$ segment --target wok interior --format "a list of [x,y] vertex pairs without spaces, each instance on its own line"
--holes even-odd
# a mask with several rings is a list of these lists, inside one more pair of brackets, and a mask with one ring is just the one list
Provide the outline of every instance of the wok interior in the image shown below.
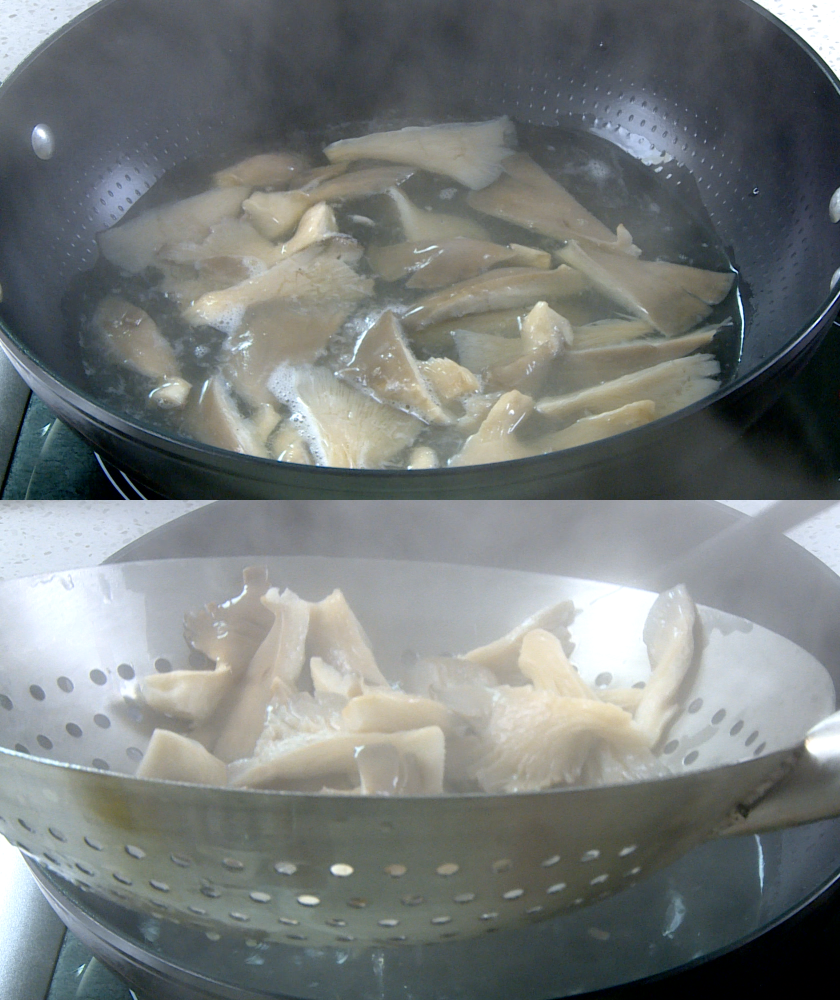
[[[790,343],[828,304],[830,278],[840,260],[840,236],[828,220],[828,200],[840,181],[834,155],[840,139],[837,93],[831,80],[785,31],[745,3],[598,0],[592,4],[500,2],[479,7],[464,0],[345,2],[186,0],[163,7],[151,0],[114,0],[93,10],[4,89],[0,125],[0,188],[6,219],[0,239],[1,316],[19,345],[66,383],[79,384],[78,332],[60,304],[69,282],[97,259],[96,233],[116,223],[164,172],[189,160],[218,165],[246,150],[280,144],[300,130],[352,130],[352,124],[482,119],[504,114],[534,124],[578,124],[662,165],[659,177],[714,227],[741,272],[746,301],[746,340],[738,377],[745,376]],[[39,162],[31,151],[30,132],[35,123],[46,123],[55,133],[56,156]]]
[[[164,721],[136,704],[136,681],[149,673],[190,667],[190,651],[183,637],[183,615],[211,601],[222,602],[240,591],[242,568],[255,560],[207,559],[139,563],[75,572],[37,584],[6,584],[5,634],[11,657],[0,671],[2,744],[8,748],[67,763],[131,774],[142,757],[154,726]],[[273,586],[289,587],[306,600],[319,600],[339,586],[369,637],[378,662],[389,681],[399,680],[401,665],[414,655],[458,654],[495,639],[545,607],[571,597],[579,613],[570,629],[575,647],[572,660],[584,679],[597,689],[645,684],[651,669],[641,632],[655,594],[631,588],[527,572],[407,561],[288,557],[265,560]],[[676,773],[717,767],[795,746],[811,726],[834,710],[834,683],[813,656],[779,635],[722,611],[702,608],[699,658],[680,697],[683,709],[661,748],[662,760]]]

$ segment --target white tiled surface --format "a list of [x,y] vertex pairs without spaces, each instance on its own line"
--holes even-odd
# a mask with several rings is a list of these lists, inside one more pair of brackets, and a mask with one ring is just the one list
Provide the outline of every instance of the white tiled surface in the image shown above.
[[[0,0],[0,81],[4,78],[28,53],[71,18],[93,5],[92,0]],[[809,3],[802,0],[762,0],[762,5],[787,23],[815,48],[836,72],[840,74],[840,0],[815,0]]]
[[[133,540],[180,515],[204,505],[205,501],[42,501],[0,501],[0,579],[8,579],[65,569],[95,565]],[[840,574],[840,503],[833,508],[791,532],[790,536]],[[754,514],[773,501],[723,501],[746,513]]]

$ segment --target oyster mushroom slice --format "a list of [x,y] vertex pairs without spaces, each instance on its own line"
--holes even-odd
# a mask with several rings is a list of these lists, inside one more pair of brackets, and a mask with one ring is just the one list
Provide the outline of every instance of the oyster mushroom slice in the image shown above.
[[332,163],[361,159],[376,159],[409,164],[440,174],[452,177],[473,190],[482,188],[493,182],[501,173],[502,163],[510,154],[516,138],[514,126],[506,116],[494,120],[477,123],[454,123],[422,127],[411,127],[338,141],[327,146],[323,152]]
[[274,372],[269,386],[276,397],[288,405],[318,465],[348,468],[380,468],[414,442],[424,425],[417,418],[378,401],[338,379],[326,368],[315,366],[281,366]]
[[227,767],[223,762],[210,753],[197,741],[168,730],[155,729],[149,744],[135,773],[138,778],[179,781],[212,786],[225,786],[227,782]]
[[[447,240],[406,242],[389,246],[370,248],[367,255],[372,267],[383,280],[395,281],[411,274],[406,286],[426,290],[440,287],[481,274],[495,266],[505,263],[526,266],[527,256],[515,249],[490,242],[459,236]],[[550,266],[550,255],[545,254],[549,262],[546,266]]]
[[188,430],[198,441],[223,449],[257,457],[269,457],[264,437],[257,426],[249,419],[241,415],[234,401],[220,378],[214,375],[202,385],[199,395],[191,400],[185,418]]
[[435,323],[469,314],[514,308],[520,306],[532,307],[536,301],[560,299],[577,295],[588,287],[589,282],[582,274],[569,267],[562,266],[549,270],[534,268],[498,268],[478,277],[457,283],[449,288],[421,299],[418,304],[402,318],[406,330],[416,331]]
[[406,468],[410,470],[416,470],[431,469],[440,467],[440,460],[434,449],[429,446],[416,446],[411,452],[407,461]]
[[158,251],[168,244],[190,241],[200,241],[207,237],[212,227],[225,218],[235,218],[250,190],[246,187],[228,187],[211,190],[175,203],[150,210],[137,217],[99,234],[98,239],[100,249],[105,258],[123,270],[133,274],[139,273],[152,264]]
[[521,324],[521,338],[524,350],[529,350],[548,345],[558,352],[564,347],[572,345],[574,340],[573,328],[567,319],[549,307],[548,302],[541,301],[536,303],[532,310],[526,315]]
[[650,323],[667,337],[685,333],[708,316],[713,306],[721,302],[731,290],[735,276],[733,272],[715,272],[663,262],[640,261],[627,255],[605,253],[592,249],[585,250],[574,240],[558,253],[561,259],[587,276],[598,289],[621,306]]
[[478,224],[464,217],[446,213],[437,213],[424,211],[413,204],[402,191],[395,187],[391,187],[386,192],[395,204],[406,241],[437,243],[461,237],[481,241],[488,241],[487,232]]
[[436,726],[400,733],[344,733],[304,734],[261,746],[259,754],[251,760],[244,760],[231,767],[231,785],[235,787],[269,787],[281,788],[288,784],[336,775],[357,776],[356,754],[364,747],[391,745],[402,755],[412,755],[418,762],[414,783],[416,794],[440,794],[442,790],[445,741],[443,732]]
[[632,239],[622,226],[620,233],[613,233],[584,207],[564,188],[526,154],[520,153],[507,158],[503,165],[503,175],[491,186],[468,196],[468,204],[476,210],[552,238],[560,240],[576,239],[601,248],[637,255],[641,252],[633,246]]
[[362,627],[346,600],[341,590],[337,589],[320,602],[311,605],[311,622],[307,648],[308,655],[321,658],[344,674],[357,677],[369,683],[387,685],[387,681],[378,668],[372,649]]
[[522,640],[518,661],[518,666],[521,673],[530,680],[537,689],[550,690],[561,696],[584,698],[594,698],[598,697],[591,687],[584,681],[569,661],[560,639],[548,630],[539,628],[527,632]]
[[560,638],[568,638],[568,627],[575,617],[575,608],[572,600],[564,600],[537,611],[500,638],[488,644],[476,648],[467,653],[464,658],[474,665],[492,670],[502,680],[516,675],[519,668],[518,662],[525,636],[535,630],[544,630],[556,635]]
[[543,436],[532,443],[531,454],[544,454],[586,444],[630,430],[650,422],[658,416],[655,404],[650,400],[638,400],[612,410],[581,418],[565,429]]
[[657,417],[673,412],[702,398],[719,388],[716,378],[720,371],[719,363],[709,354],[695,354],[662,363],[599,385],[561,396],[544,398],[536,404],[536,410],[545,416],[558,419],[572,419],[585,413],[598,414],[644,399],[654,401]]
[[533,399],[513,389],[500,397],[492,407],[477,431],[465,441],[460,451],[449,460],[448,465],[452,467],[500,462],[527,457],[532,454],[531,450],[518,439],[516,431],[535,409]]
[[340,202],[368,197],[386,192],[405,181],[416,172],[412,167],[372,167],[350,172],[337,177],[317,180],[302,189],[312,200],[327,202]]
[[202,653],[211,660],[224,660],[236,675],[243,672],[274,622],[274,614],[262,604],[261,597],[269,590],[268,573],[265,567],[256,566],[243,569],[243,587],[239,594],[219,604],[211,603],[195,613],[186,613],[184,617],[184,637],[190,647]]
[[262,603],[274,616],[274,621],[267,635],[256,651],[235,694],[235,699],[213,746],[214,754],[226,762],[250,756],[266,724],[268,706],[273,697],[287,700],[291,696],[305,661],[306,642],[310,619],[310,605],[288,589],[281,594],[276,588],[272,588],[262,597]]
[[292,300],[297,303],[340,304],[352,305],[372,294],[373,281],[362,277],[341,258],[347,253],[347,246],[342,243],[335,246],[319,244],[310,246],[275,264],[262,274],[220,291],[205,294],[184,312],[184,318],[193,325],[205,324],[213,326],[231,335],[240,327],[245,310],[251,306],[274,299]]
[[388,403],[431,424],[452,424],[452,418],[441,406],[420,368],[404,337],[400,323],[392,311],[386,310],[375,323],[362,333],[356,342],[351,360],[336,372],[338,376],[361,387],[379,401]]
[[259,233],[246,217],[224,218],[210,228],[209,232],[203,240],[183,240],[167,244],[160,249],[157,255],[158,261],[176,264],[198,264],[218,258],[234,258],[240,261],[266,261],[275,249],[275,245]]
[[271,456],[278,461],[307,465],[315,465],[314,460],[308,446],[300,433],[299,427],[290,420],[286,420],[275,433],[269,442],[269,448]]
[[292,233],[306,210],[311,206],[312,200],[309,195],[301,191],[294,190],[277,192],[256,192],[243,201],[242,207],[256,230],[263,236],[269,240],[284,238]]
[[363,682],[357,674],[341,672],[318,656],[314,656],[309,660],[310,674],[314,691],[318,693],[334,694],[349,700],[363,694]]
[[266,262],[269,266],[308,247],[322,242],[333,236],[337,236],[337,224],[334,212],[325,202],[318,202],[306,210],[300,219],[293,235],[287,242],[272,248],[272,252],[266,257]]
[[452,727],[452,717],[450,711],[438,701],[389,689],[383,689],[365,693],[350,700],[342,711],[342,716],[348,729],[355,732],[398,732],[430,726],[437,726],[446,731]]
[[452,335],[460,365],[477,376],[497,366],[505,365],[521,357],[524,353],[521,339],[474,332],[467,330],[455,330]]
[[495,698],[486,728],[481,735],[481,752],[476,773],[480,785],[487,793],[535,791],[556,785],[577,783],[592,752],[602,742],[621,752],[643,752],[649,749],[646,737],[634,724],[630,716],[620,708],[591,698],[564,697],[552,691],[525,687],[495,688]]
[[220,370],[236,392],[254,407],[276,401],[268,386],[272,373],[281,365],[311,363],[323,354],[331,338],[340,330],[350,311],[348,307],[339,305],[301,304],[287,300],[279,299],[258,304],[246,310],[238,332],[226,340],[220,363]]
[[234,673],[229,665],[219,662],[214,670],[178,670],[163,674],[155,674],[141,679],[138,685],[138,693],[141,700],[152,709],[168,716],[194,723],[206,721],[216,710],[223,699],[231,692],[234,682]]
[[537,303],[522,321],[521,334],[522,353],[511,361],[495,364],[488,369],[484,377],[485,385],[491,389],[509,389],[514,388],[533,396],[540,391],[555,358],[564,352],[573,339],[573,332],[570,322],[550,308],[546,302],[542,301]]
[[256,188],[285,186],[306,169],[306,161],[301,155],[285,152],[259,154],[249,157],[213,174],[213,181],[216,187],[245,186]]
[[638,339],[655,332],[655,328],[647,320],[635,319],[605,319],[574,327],[574,347],[581,350],[599,348]]
[[520,335],[521,320],[528,313],[528,305],[510,309],[492,311],[459,317],[426,326],[421,330],[411,332],[411,342],[431,355],[450,351],[454,344],[453,334],[457,330],[466,330],[471,332],[490,334],[495,336],[518,339]]
[[564,383],[570,388],[575,385],[584,387],[611,380],[660,363],[686,356],[698,350],[709,348],[721,326],[710,326],[678,337],[654,339],[645,338],[604,347],[579,350],[573,348],[564,356],[562,372]]
[[696,618],[696,608],[685,586],[680,585],[659,596],[652,606],[644,627],[643,634],[652,669],[635,714],[635,722],[653,747],[657,744],[680,710],[677,696],[686,679],[694,658],[694,630]]
[[467,396],[480,392],[481,388],[480,382],[472,371],[449,358],[439,357],[418,362],[419,369],[439,399],[445,404],[450,405]]
[[179,366],[170,343],[161,333],[155,321],[145,311],[123,299],[115,296],[110,296],[101,301],[95,312],[92,323],[94,333],[99,343],[116,362],[158,383],[149,395],[149,400],[164,408],[179,408],[185,404],[191,387],[180,375]]

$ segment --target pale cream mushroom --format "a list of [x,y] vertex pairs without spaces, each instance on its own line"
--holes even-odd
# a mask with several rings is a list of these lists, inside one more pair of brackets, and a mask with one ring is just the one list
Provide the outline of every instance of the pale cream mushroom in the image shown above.
[[340,380],[326,368],[308,365],[295,367],[281,366],[275,371],[270,384],[271,391],[291,409],[310,450],[318,465],[348,468],[380,468],[414,443],[424,425],[417,418],[378,401]]
[[93,318],[93,329],[99,345],[118,363],[157,383],[148,396],[150,401],[162,408],[180,408],[186,403],[191,386],[180,374],[180,368],[171,345],[161,333],[157,323],[142,309],[117,296],[110,296],[99,302]]
[[368,248],[367,257],[375,272],[384,280],[394,281],[409,276],[406,286],[426,290],[440,287],[478,275],[502,263],[521,262],[521,255],[510,248],[495,243],[458,236],[451,239],[410,241],[387,246]]
[[387,685],[387,681],[377,666],[373,651],[361,625],[346,600],[341,590],[337,589],[321,601],[310,605],[311,611],[310,631],[307,642],[307,653],[310,657],[317,656],[337,669],[343,674],[354,676],[368,683]]
[[327,146],[324,151],[330,162],[341,162],[363,159],[376,159],[409,164],[450,177],[475,190],[485,187],[499,177],[504,159],[511,154],[511,146],[515,144],[515,129],[507,116],[493,120],[477,123],[458,123],[406,128],[338,141]]
[[575,608],[572,600],[563,600],[538,611],[521,622],[500,638],[488,644],[476,648],[465,654],[465,659],[478,666],[490,669],[502,680],[515,675],[519,668],[518,663],[523,641],[527,634],[537,629],[547,631],[561,637],[568,637],[567,628],[575,617]]
[[554,634],[543,628],[537,628],[527,632],[522,639],[518,660],[518,667],[521,673],[531,681],[535,688],[549,690],[561,696],[581,698],[597,698],[596,693],[581,677],[570,662],[559,638]]
[[395,187],[387,189],[388,196],[395,203],[405,239],[411,242],[419,242],[435,243],[452,240],[460,237],[484,242],[489,239],[486,230],[477,223],[465,217],[446,213],[437,213],[423,210],[414,205],[402,191]]
[[524,306],[531,307],[537,300],[551,300],[578,295],[589,286],[588,280],[572,268],[562,265],[554,270],[535,268],[498,268],[478,277],[457,283],[449,288],[423,298],[402,318],[406,329],[412,331],[453,318],[475,313],[487,312]]
[[286,420],[276,432],[269,442],[270,455],[278,461],[307,465],[315,465],[314,460],[307,444],[301,434],[298,426],[291,420]]
[[709,348],[721,326],[710,326],[678,337],[653,339],[647,338],[613,344],[609,346],[578,350],[576,345],[564,355],[562,370],[563,388],[585,387],[611,380],[671,360],[684,357],[696,351]]
[[203,239],[195,240],[183,239],[162,246],[156,255],[158,263],[164,262],[174,264],[196,264],[219,258],[234,258],[239,261],[254,261],[265,262],[276,249],[274,244],[259,233],[245,216],[236,218],[225,218],[213,225]]
[[216,375],[204,382],[198,395],[192,398],[185,414],[185,424],[191,435],[198,441],[224,449],[263,458],[269,457],[264,437],[257,426],[247,417],[243,417],[222,380]]
[[310,364],[323,354],[330,340],[341,328],[350,313],[350,306],[297,302],[284,299],[278,299],[256,304],[246,310],[236,333],[225,341],[220,359],[220,370],[235,391],[253,407],[276,400],[268,386],[272,373],[281,365]]
[[452,418],[441,406],[405,339],[400,322],[391,310],[385,310],[379,319],[360,335],[354,346],[352,358],[336,372],[338,376],[362,388],[380,402],[388,403],[428,423],[442,425],[452,423]]
[[576,349],[587,349],[605,347],[618,343],[635,340],[655,332],[653,325],[642,319],[613,318],[599,320],[574,327],[574,341]]
[[337,695],[349,700],[363,694],[363,682],[360,675],[341,671],[331,665],[318,656],[312,656],[309,662],[310,674],[314,692]]
[[438,357],[418,362],[419,369],[443,404],[452,405],[465,397],[482,391],[480,381],[470,369],[449,358]]
[[449,460],[448,465],[452,467],[500,462],[529,457],[532,453],[531,449],[520,441],[516,432],[534,411],[534,400],[516,390],[511,390],[500,397],[492,407],[477,431],[465,440],[460,451]]
[[726,298],[736,278],[733,272],[718,272],[658,261],[641,261],[625,254],[606,253],[592,249],[585,250],[573,240],[558,254],[561,260],[579,270],[603,293],[625,309],[649,322],[661,333],[672,336],[687,332],[708,316],[714,306]]
[[274,621],[274,614],[264,606],[261,599],[269,588],[268,573],[265,567],[256,566],[243,569],[243,589],[235,596],[221,603],[208,603],[202,610],[184,615],[184,637],[190,647],[200,652],[213,661],[224,660],[237,675],[244,671],[257,649],[268,633]]
[[524,351],[521,338],[508,337],[468,330],[454,330],[452,336],[460,365],[477,376],[497,366],[505,365],[521,357]]
[[306,210],[299,221],[293,236],[285,243],[274,249],[268,260],[269,265],[275,263],[314,244],[320,243],[332,236],[338,235],[336,217],[331,207],[324,202],[318,202]]
[[491,365],[484,374],[484,383],[488,389],[515,389],[533,396],[540,392],[555,359],[566,351],[573,338],[572,327],[568,320],[550,308],[546,302],[542,301],[537,303],[522,321],[520,337],[522,348],[521,354],[512,360]]
[[387,688],[380,690],[366,692],[351,699],[341,713],[348,730],[355,732],[398,732],[430,726],[438,726],[445,732],[453,726],[452,713],[439,701]]
[[306,186],[303,190],[313,200],[332,202],[341,202],[369,197],[373,195],[385,193],[396,185],[403,183],[415,172],[413,168],[371,167],[350,172],[337,177],[320,179]]
[[438,468],[441,464],[438,454],[434,449],[426,445],[421,445],[413,448],[410,453],[406,466],[408,470],[418,470]]
[[213,747],[214,754],[226,762],[250,756],[266,724],[268,706],[271,699],[276,697],[287,700],[292,694],[305,661],[306,643],[310,620],[310,605],[288,589],[281,594],[276,588],[270,588],[261,601],[274,616],[274,621],[267,635],[256,651],[236,691],[234,700]]
[[168,730],[156,728],[135,773],[138,778],[177,781],[212,786],[225,786],[227,782],[227,769],[225,763],[214,756],[195,740]]
[[212,716],[221,703],[232,691],[234,683],[234,674],[229,665],[218,662],[214,670],[177,670],[159,674],[153,674],[141,679],[138,684],[138,697],[150,708],[165,715],[193,723],[204,722]]
[[223,219],[237,216],[250,190],[246,187],[227,187],[216,189],[167,205],[152,209],[130,220],[99,234],[98,239],[100,250],[107,260],[129,273],[139,273],[154,262],[156,253],[166,245],[188,241],[199,241],[205,239],[212,228]]
[[636,724],[646,735],[651,746],[656,746],[680,710],[678,695],[685,682],[694,658],[694,632],[696,617],[696,608],[685,586],[681,585],[660,595],[653,604],[645,624],[643,634],[651,665],[651,674],[643,691],[635,716]]
[[633,246],[632,239],[622,226],[616,234],[612,232],[585,208],[562,186],[527,155],[520,153],[506,159],[503,165],[503,175],[491,186],[482,191],[472,193],[468,199],[469,205],[476,210],[518,225],[531,231],[560,240],[576,239],[603,249],[637,255],[640,251]]
[[312,205],[312,200],[308,194],[297,190],[276,192],[256,192],[244,201],[242,207],[247,214],[254,228],[267,239],[272,240],[289,236],[294,230],[304,213]]
[[602,742],[622,753],[644,752],[649,750],[647,738],[634,724],[630,716],[620,708],[591,698],[564,697],[552,691],[525,686],[495,689],[493,707],[485,729],[481,734],[481,752],[476,770],[476,777],[482,789],[490,793],[536,791],[558,785],[569,785],[577,783],[592,752]]
[[231,334],[240,327],[246,309],[254,305],[274,299],[287,299],[299,303],[325,305],[354,304],[369,296],[373,289],[373,281],[359,275],[345,260],[355,260],[355,250],[345,242],[312,245],[275,264],[262,274],[220,291],[204,295],[184,312],[184,318],[193,325],[208,324]]
[[617,706],[628,712],[631,716],[635,714],[643,695],[643,688],[631,687],[633,688],[609,688],[598,691],[598,695],[601,700]]
[[530,454],[543,454],[591,443],[638,427],[650,422],[659,416],[655,403],[647,398],[626,404],[615,409],[580,418],[570,426],[559,431],[542,436],[531,443]]
[[720,371],[719,363],[709,354],[694,354],[662,363],[599,385],[561,396],[542,398],[535,407],[542,415],[557,419],[572,419],[587,413],[599,414],[645,398],[656,403],[656,416],[664,416],[704,397],[719,388],[716,378]]
[[463,330],[509,338],[519,338],[521,321],[529,310],[530,303],[511,309],[496,310],[457,317],[428,325],[420,330],[411,332],[411,342],[420,347],[430,355],[440,354],[451,350],[454,344],[453,335],[456,330]]
[[283,152],[275,152],[253,155],[213,174],[213,182],[218,187],[243,186],[257,188],[286,186],[306,169],[306,160],[298,154]]

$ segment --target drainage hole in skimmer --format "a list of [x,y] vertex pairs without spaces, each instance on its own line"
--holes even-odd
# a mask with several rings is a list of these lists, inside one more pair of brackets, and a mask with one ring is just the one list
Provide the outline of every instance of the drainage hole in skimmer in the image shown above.
[[101,713],[94,714],[93,720],[96,726],[101,729],[108,729],[111,725],[111,721],[109,717]]
[[618,853],[618,857],[624,857],[628,856],[636,851],[638,845],[633,844],[623,847]]
[[276,872],[281,875],[288,876],[294,875],[297,871],[297,867],[294,863],[280,861],[282,862],[276,862],[273,867]]
[[695,714],[702,708],[703,704],[703,698],[695,698],[689,705],[687,709],[687,713]]
[[135,845],[130,844],[125,846],[124,851],[130,856],[138,860],[143,860],[146,856],[146,852],[141,848]]
[[44,701],[46,696],[44,690],[38,685],[32,684],[29,688],[29,692],[32,698],[37,701]]
[[105,771],[110,770],[110,766],[108,762],[101,758],[96,757],[91,760],[91,766],[99,770],[103,770]]
[[549,886],[546,890],[547,894],[555,894],[560,892],[564,890],[567,886],[567,884],[563,882],[559,882]]
[[422,895],[406,895],[401,898],[401,902],[403,905],[411,907],[421,905],[426,901]]
[[91,849],[98,852],[103,850],[104,846],[98,841],[88,836],[84,836],[84,843]]
[[330,927],[338,928],[342,928],[347,926],[347,922],[345,920],[338,918],[330,918],[325,921],[325,924]]
[[66,732],[73,738],[79,738],[84,734],[81,728],[76,724],[72,722],[68,722],[65,727]]
[[600,851],[597,849],[591,849],[584,852],[580,859],[582,863],[587,863],[595,860],[600,857]]
[[192,866],[192,861],[189,857],[175,854],[171,854],[170,859],[172,863],[180,867],[185,868]]
[[132,680],[135,676],[134,668],[129,663],[120,663],[117,668],[117,672],[119,677],[125,680]]
[[51,740],[46,736],[40,733],[36,738],[37,742],[42,749],[49,750],[53,748],[53,744]]
[[386,927],[397,927],[400,921],[395,918],[383,918],[378,921],[379,926]]
[[0,695],[0,707],[8,711],[12,710],[14,706],[12,700],[8,696],[4,695]]
[[229,914],[230,918],[235,921],[241,923],[246,923],[250,921],[250,917],[246,914],[242,913],[238,911],[231,911]]
[[679,744],[678,740],[670,740],[664,745],[662,752],[664,754],[671,754],[678,748]]
[[524,894],[524,889],[520,888],[516,888],[507,891],[502,894],[502,898],[509,901],[514,900],[521,898]]
[[407,872],[407,866],[400,864],[393,864],[385,866],[384,872],[387,874],[394,878],[399,878],[404,876]]
[[498,918],[498,912],[487,912],[483,913],[478,917],[482,921],[490,921],[494,920]]
[[171,662],[167,659],[163,657],[158,657],[154,663],[154,668],[157,673],[167,673],[171,672],[173,668]]
[[221,863],[228,870],[234,872],[239,872],[244,870],[244,864],[239,860],[231,858],[224,858]]
[[547,858],[541,862],[541,866],[545,868],[551,867],[557,864],[562,859],[558,853]]
[[683,760],[684,765],[690,765],[697,761],[699,757],[699,752],[696,750],[692,750],[687,754]]
[[514,865],[510,859],[499,859],[491,863],[491,869],[494,874],[498,874],[510,871]]
[[354,869],[351,865],[343,863],[336,863],[331,865],[330,870],[331,874],[337,877],[349,877],[354,873]]
[[448,915],[441,915],[432,917],[430,921],[432,925],[444,925],[452,922],[452,917]]
[[149,885],[157,891],[162,892],[170,892],[170,886],[166,883],[162,881],[152,879],[154,880],[149,880]]
[[249,898],[255,902],[262,904],[270,903],[272,898],[271,895],[265,892],[257,891],[253,891],[249,893]]
[[101,669],[95,668],[89,672],[90,679],[96,686],[104,686],[107,682],[107,676]]
[[53,827],[49,827],[48,830],[49,834],[55,839],[63,843],[67,843],[67,838],[65,834],[58,829]]
[[436,869],[436,873],[440,876],[445,877],[449,877],[455,874],[459,871],[459,865],[451,862],[439,865]]
[[464,892],[466,893],[461,893],[453,897],[453,901],[458,904],[466,904],[474,901],[476,897],[475,893],[469,892]]
[[311,894],[301,894],[295,898],[300,905],[308,907],[315,907],[321,904],[321,900],[318,896]]
[[64,675],[57,678],[57,685],[62,692],[67,693],[71,693],[74,689],[74,684],[72,680]]

